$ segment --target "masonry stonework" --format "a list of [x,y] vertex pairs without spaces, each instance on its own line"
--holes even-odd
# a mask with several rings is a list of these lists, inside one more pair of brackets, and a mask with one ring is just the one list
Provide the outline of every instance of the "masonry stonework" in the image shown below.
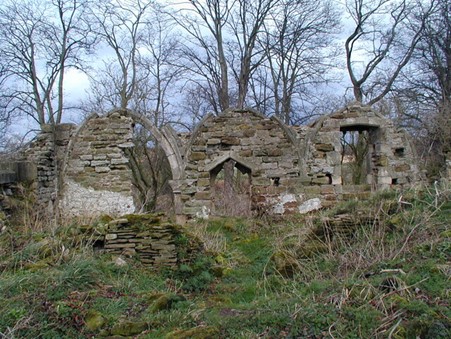
[[127,149],[132,147],[133,125],[139,123],[150,131],[165,151],[172,170],[171,186],[174,194],[175,213],[181,223],[187,219],[212,215],[239,215],[305,213],[346,199],[367,197],[371,192],[385,188],[409,186],[421,180],[414,150],[407,135],[394,127],[392,122],[365,106],[353,104],[335,113],[322,117],[308,126],[286,126],[276,118],[267,118],[250,109],[238,110],[230,109],[218,116],[210,115],[203,119],[191,135],[178,135],[170,128],[157,129],[144,117],[128,110],[115,110],[104,116],[93,115],[77,128],[72,125],[56,126],[55,130],[41,133],[28,153],[37,165],[38,188],[41,199],[54,203],[58,191],[60,212],[72,215],[89,213],[118,215],[135,211],[132,190],[132,175],[127,156]]
[[134,204],[131,189],[132,174],[128,164],[128,160],[125,154],[125,149],[133,147],[132,138],[132,119],[117,112],[114,112],[106,116],[92,116],[72,134],[66,150],[63,165],[62,192],[61,207],[65,214],[73,215],[90,213],[95,214],[110,214],[117,215],[134,212]]
[[[212,213],[217,214],[251,213],[261,211],[271,205],[277,204],[282,194],[297,195],[301,188],[298,182],[300,171],[300,159],[297,147],[296,135],[277,120],[264,117],[250,110],[228,110],[218,117],[209,116],[201,123],[187,144],[185,159],[185,179],[180,190],[181,198],[184,204],[183,214],[190,216],[201,216]],[[227,185],[234,185],[227,182],[225,170],[228,164],[235,173],[235,181],[243,180],[240,191],[238,187],[230,187],[229,192]],[[244,207],[248,210],[237,210]],[[221,170],[225,173],[220,176]]]
[[[395,129],[392,122],[365,106],[355,104],[330,115],[322,117],[305,129],[301,130],[302,138],[301,147],[305,161],[305,179],[303,183],[307,193],[311,195],[319,193],[325,205],[333,204],[335,200],[347,200],[351,198],[366,198],[370,192],[387,188],[408,186],[420,180],[420,172],[417,165],[415,153],[408,136],[404,131]],[[360,147],[360,163],[355,159]]]

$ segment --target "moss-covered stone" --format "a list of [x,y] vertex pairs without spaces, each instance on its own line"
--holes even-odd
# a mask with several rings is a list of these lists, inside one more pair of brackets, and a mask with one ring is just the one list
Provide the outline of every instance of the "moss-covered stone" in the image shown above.
[[219,334],[219,330],[217,328],[209,326],[204,327],[198,327],[186,330],[178,330],[171,332],[166,335],[166,339],[183,339],[187,338],[196,339],[211,339],[218,338]]
[[206,159],[206,153],[204,152],[191,152],[190,156],[190,160],[193,161],[197,161]]
[[91,331],[96,331],[103,327],[106,321],[105,320],[104,316],[100,313],[94,310],[89,310],[85,318],[85,323],[87,328]]
[[163,310],[168,310],[172,308],[175,304],[179,302],[186,301],[185,297],[181,295],[169,294],[163,294],[159,293],[161,294],[156,294],[155,297],[150,296],[150,300],[152,300],[152,304],[149,308],[149,312],[154,313],[156,313]]
[[422,338],[429,339],[446,338],[450,338],[451,332],[449,323],[445,325],[445,324],[439,321],[432,319],[427,319],[417,318],[407,323],[406,328],[406,338]]
[[99,222],[102,223],[107,224],[114,219],[111,216],[107,215],[103,215],[99,218]]
[[390,226],[396,229],[399,229],[403,227],[405,223],[405,221],[402,215],[400,214],[396,214],[392,216],[391,216],[388,222]]
[[141,322],[123,321],[113,326],[110,332],[112,334],[110,335],[131,336],[136,335],[141,333],[149,328],[148,324],[145,322]]
[[48,267],[51,260],[49,258],[45,258],[47,259],[40,260],[36,262],[25,263],[24,268],[30,271],[34,272],[39,271]]

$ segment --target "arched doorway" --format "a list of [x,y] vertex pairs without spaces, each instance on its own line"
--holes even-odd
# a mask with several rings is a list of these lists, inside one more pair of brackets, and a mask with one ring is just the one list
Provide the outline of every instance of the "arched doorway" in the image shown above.
[[[158,185],[167,191],[171,190],[169,184],[171,180],[179,180],[183,177],[184,168],[175,133],[171,132],[170,127],[156,128],[148,118],[130,110],[116,109],[103,116],[93,114],[74,132],[68,144],[62,164],[61,179],[64,184],[62,210],[69,210],[74,214],[81,214],[85,211],[94,214],[120,214],[153,210],[153,208],[143,208],[150,195],[145,191],[141,200],[138,204],[131,188],[152,179],[146,172],[156,168],[154,163],[159,161],[162,166],[157,171],[163,170],[167,172],[164,185]],[[140,154],[136,152],[137,143],[133,135],[139,130],[144,137]],[[179,201],[175,197],[172,209],[177,210]],[[136,171],[137,165],[141,165],[147,162],[147,166],[141,166],[141,174]]]
[[251,216],[251,169],[231,158],[229,158],[212,169],[210,173],[211,201],[213,210],[212,213],[216,215],[229,216]]
[[132,173],[131,177],[132,181],[132,192],[137,212],[164,212],[172,215],[174,208],[174,201],[172,189],[169,183],[172,179],[172,171],[167,157],[165,152],[161,146],[159,140],[148,130],[141,123],[133,123],[133,136],[132,141],[134,146],[123,150],[129,161],[128,164]]

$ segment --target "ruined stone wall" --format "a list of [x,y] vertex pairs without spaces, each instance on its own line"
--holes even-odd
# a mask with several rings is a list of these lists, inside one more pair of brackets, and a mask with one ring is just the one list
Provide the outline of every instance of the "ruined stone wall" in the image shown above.
[[[351,198],[366,198],[371,192],[391,187],[402,187],[417,182],[420,178],[420,172],[415,161],[416,156],[407,135],[403,131],[395,129],[392,122],[365,106],[353,104],[338,112],[320,119],[309,128],[302,131],[304,142],[302,147],[306,161],[306,176],[304,182],[306,193],[310,196],[320,196],[324,202],[324,206],[331,205],[337,200],[347,200]],[[358,134],[363,132],[367,139],[367,151],[362,168],[362,180],[358,183],[352,183],[349,177],[355,162],[344,150],[343,138],[352,133]]]
[[[269,119],[249,110],[230,110],[217,117],[211,117],[202,122],[186,147],[186,179],[180,181],[178,190],[183,204],[183,215],[204,217],[210,214],[218,214],[214,204],[218,196],[214,189],[216,173],[230,161],[246,173],[250,173],[250,196],[253,213],[283,214],[297,212],[303,213],[326,206],[330,206],[341,200],[356,198],[366,198],[374,191],[391,187],[401,187],[410,185],[419,180],[419,173],[414,152],[407,135],[402,131],[396,130],[391,121],[376,113],[368,107],[354,104],[336,113],[321,118],[310,126],[290,127],[284,125],[276,119]],[[361,165],[360,182],[354,182],[350,178],[355,159],[348,159],[349,146],[342,142],[343,136],[352,134],[364,136],[367,149]],[[236,203],[241,204],[241,198],[236,194]]]
[[176,239],[180,234],[180,229],[168,221],[161,221],[162,217],[150,215],[145,217],[143,216],[129,215],[124,218],[112,220],[105,226],[103,239],[104,239],[103,247],[107,252],[118,255],[130,256],[136,256],[144,265],[153,267],[172,266],[177,264]]
[[49,125],[45,125],[41,126],[41,132],[25,147],[14,154],[10,155],[8,159],[1,159],[5,162],[0,167],[5,167],[6,173],[8,173],[8,184],[14,187],[19,183],[26,184],[28,189],[34,189],[39,207],[42,208],[48,217],[52,217],[55,211],[59,181],[59,174],[61,173],[62,159],[64,157],[65,151],[75,125],[71,124],[60,124],[55,126]]
[[46,125],[42,127],[42,131],[25,151],[24,158],[35,164],[36,168],[36,181],[35,181],[37,197],[40,206],[43,206],[51,216],[54,212],[57,188],[57,166],[54,142],[54,131],[52,125]]
[[[62,191],[60,203],[62,213],[70,215],[119,214],[132,213],[135,209],[132,191],[132,174],[126,154],[132,145],[133,122],[141,124],[153,134],[165,152],[172,170],[171,186],[174,194],[175,211],[180,223],[189,218],[213,215],[254,215],[259,213],[280,214],[309,211],[334,204],[339,200],[368,197],[371,192],[385,188],[407,186],[420,180],[414,151],[405,133],[395,129],[392,122],[364,106],[353,104],[344,109],[319,119],[309,126],[288,127],[275,118],[267,118],[251,110],[228,110],[218,116],[210,115],[202,121],[191,136],[178,137],[168,126],[160,130],[142,116],[130,111],[116,110],[104,116],[93,115],[77,128],[69,124],[57,125],[55,129],[45,128],[27,152],[27,157],[36,164],[37,191],[40,201],[52,208],[58,190]],[[348,146],[341,141],[352,134],[366,138],[368,148],[361,170],[361,179],[356,183],[349,175],[354,162],[346,152]]]
[[[188,145],[185,159],[186,163],[185,174],[186,178],[180,186],[181,198],[184,204],[183,214],[190,216],[216,214],[213,201],[217,196],[217,192],[213,191],[215,177],[228,161],[232,161],[236,168],[241,171],[244,176],[248,175],[250,182],[251,211],[261,208],[272,208],[284,199],[284,204],[292,204],[294,209],[297,204],[293,197],[303,188],[299,185],[300,169],[299,165],[300,159],[296,144],[296,134],[284,126],[277,120],[266,118],[250,110],[228,110],[219,116],[207,118],[198,128]],[[237,199],[236,204],[242,203]]]
[[131,188],[131,171],[128,165],[128,160],[124,152],[128,148],[133,147],[132,138],[132,119],[116,111],[106,116],[92,116],[82,125],[75,132],[67,148],[64,161],[63,176],[64,187],[60,206],[64,214],[74,215],[87,214],[93,215],[98,214],[110,214],[115,215],[134,212],[134,206]]

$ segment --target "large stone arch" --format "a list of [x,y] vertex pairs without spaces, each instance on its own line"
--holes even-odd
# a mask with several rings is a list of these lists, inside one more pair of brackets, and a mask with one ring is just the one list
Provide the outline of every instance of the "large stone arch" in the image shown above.
[[[225,168],[229,166],[231,171],[236,170],[246,177],[246,181],[250,184],[250,196],[252,200],[252,210],[256,213],[266,208],[270,214],[273,210],[273,206],[288,196],[290,205],[284,212],[289,210],[294,211],[297,206],[297,198],[302,188],[300,184],[300,164],[301,160],[298,150],[298,139],[295,132],[276,118],[268,118],[251,109],[228,109],[217,116],[209,115],[200,122],[187,144],[184,155],[186,165],[185,178],[180,186],[180,190],[183,203],[182,214],[188,216],[204,216],[215,211],[213,204],[217,190],[213,185],[217,182],[218,173],[224,169],[224,178],[227,177]],[[240,197],[237,193],[237,205]]]
[[[61,165],[60,178],[63,183],[62,196],[60,206],[63,213],[76,214],[83,214],[89,212],[96,214],[106,213],[111,214],[119,214],[135,212],[131,190],[131,172],[124,150],[133,147],[132,138],[134,124],[139,123],[153,135],[166,155],[171,169],[173,180],[177,181],[184,178],[184,168],[176,134],[169,126],[165,126],[161,130],[155,127],[149,119],[131,110],[119,109],[114,109],[105,115],[92,114],[73,132],[66,149],[65,155]],[[179,209],[179,202],[175,198],[175,209]]]
[[[179,143],[173,129],[169,126],[164,126],[161,131],[150,121],[150,119],[140,114],[128,109],[113,109],[106,114],[105,117],[109,117],[116,113],[120,113],[121,115],[130,117],[133,121],[139,123],[151,132],[160,144],[168,158],[171,168],[174,180],[184,179],[184,171],[183,162],[180,150],[178,146]],[[98,113],[92,113],[76,128],[69,140],[63,161],[61,174],[65,175],[67,168],[69,158],[72,152],[77,139],[82,132],[86,129],[91,120],[101,117]]]
[[265,116],[256,110],[251,108],[239,109],[234,109],[230,108],[225,110],[217,116],[211,113],[206,114],[197,125],[191,135],[185,148],[184,147],[183,157],[185,160],[188,155],[193,144],[199,137],[205,127],[205,125],[212,121],[218,121],[218,119],[226,124],[228,119],[228,115],[234,112],[244,112],[249,113],[259,119],[264,120],[268,120],[272,121],[277,124],[296,149],[296,153],[300,158],[301,154],[299,152],[299,141],[296,132],[294,131],[288,126],[282,122],[282,120],[275,116],[272,116],[269,118]]
[[160,130],[146,117],[142,115],[131,110],[121,110],[124,114],[132,118],[135,122],[139,123],[149,130],[158,142],[164,151],[168,159],[171,169],[173,177],[173,180],[179,180],[184,178],[184,168],[182,156],[179,147],[179,141],[174,130],[168,125],[163,126],[161,130]]
[[[318,191],[323,197],[327,197],[331,203],[334,197],[338,199],[349,197],[364,197],[372,191],[378,190],[390,187],[409,185],[419,179],[419,170],[415,161],[416,155],[408,136],[403,130],[396,129],[392,121],[375,111],[371,107],[362,105],[358,103],[353,103],[338,111],[322,117],[310,125],[305,132],[301,150],[306,162],[307,180],[305,184],[311,186],[322,186]],[[357,138],[364,137],[367,149],[364,157],[365,165],[363,169],[360,182],[354,182],[345,176],[346,168],[346,137],[354,134]],[[348,159],[348,164],[354,160]]]

